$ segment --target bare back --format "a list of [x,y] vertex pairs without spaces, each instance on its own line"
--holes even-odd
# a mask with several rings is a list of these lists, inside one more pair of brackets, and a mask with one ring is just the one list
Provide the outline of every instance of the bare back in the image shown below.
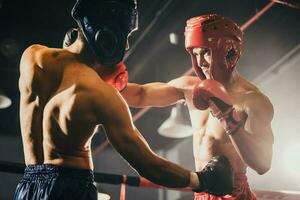
[[20,111],[21,126],[25,157],[26,164],[55,164],[79,168],[93,169],[91,154],[91,140],[97,121],[92,106],[92,100],[89,94],[93,89],[93,85],[101,86],[103,83],[95,71],[87,66],[78,62],[73,55],[65,50],[55,49],[34,45],[26,50],[23,55],[21,63],[21,74],[19,84],[21,96]]

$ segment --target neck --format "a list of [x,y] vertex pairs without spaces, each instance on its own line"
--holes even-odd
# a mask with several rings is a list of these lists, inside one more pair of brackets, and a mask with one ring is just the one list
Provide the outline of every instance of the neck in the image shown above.
[[227,91],[231,91],[237,89],[235,88],[239,87],[239,84],[235,84],[239,82],[240,77],[239,73],[235,70],[234,70],[228,81],[222,83],[226,89]]
[[74,54],[75,54],[75,56],[80,62],[85,63],[85,64],[94,68],[97,64],[94,54],[88,46],[88,45],[80,40],[77,39],[73,44],[68,47],[67,46],[67,50]]

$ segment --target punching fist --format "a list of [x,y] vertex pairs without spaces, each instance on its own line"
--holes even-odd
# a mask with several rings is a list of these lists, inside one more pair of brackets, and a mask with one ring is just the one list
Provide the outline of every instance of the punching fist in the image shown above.
[[121,92],[127,85],[128,81],[128,72],[125,64],[121,62],[115,66],[109,67],[102,67],[101,69],[97,70],[98,73],[103,80],[104,81],[109,84],[113,86],[119,91]]
[[200,81],[200,83],[194,87],[193,94],[193,105],[200,110],[205,110],[209,108],[212,115],[218,119],[227,133],[230,134],[234,133],[241,125],[240,120],[235,110],[232,105],[231,101],[227,92],[223,85],[216,81],[211,79],[208,80]]
[[228,160],[225,156],[214,156],[208,163],[201,172],[196,172],[200,181],[200,188],[193,191],[198,192],[207,191],[208,193],[216,195],[222,195],[231,194],[233,190],[234,180],[234,176],[232,168],[229,161]]

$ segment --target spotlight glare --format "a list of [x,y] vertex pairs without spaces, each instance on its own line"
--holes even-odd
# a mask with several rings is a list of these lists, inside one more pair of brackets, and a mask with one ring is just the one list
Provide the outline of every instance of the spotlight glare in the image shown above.
[[287,147],[285,153],[284,151],[284,156],[283,160],[286,168],[292,172],[295,172],[300,175],[300,158],[299,154],[300,150],[300,146],[294,144]]
[[11,99],[4,95],[0,94],[0,109],[4,109],[10,107],[12,103]]

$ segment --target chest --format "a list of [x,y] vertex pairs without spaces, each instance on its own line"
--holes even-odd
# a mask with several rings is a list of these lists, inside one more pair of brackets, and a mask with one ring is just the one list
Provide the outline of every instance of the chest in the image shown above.
[[[188,104],[191,120],[192,125],[194,129],[199,131],[195,131],[195,139],[199,138],[199,140],[203,137],[209,137],[222,143],[225,143],[230,142],[228,137],[224,129],[219,120],[212,115],[209,110],[210,109],[204,110],[199,110],[195,108],[191,100],[189,99],[188,98],[187,104]],[[240,102],[236,102],[233,106],[243,123],[246,121],[247,116],[243,108],[243,104],[240,100]]]

